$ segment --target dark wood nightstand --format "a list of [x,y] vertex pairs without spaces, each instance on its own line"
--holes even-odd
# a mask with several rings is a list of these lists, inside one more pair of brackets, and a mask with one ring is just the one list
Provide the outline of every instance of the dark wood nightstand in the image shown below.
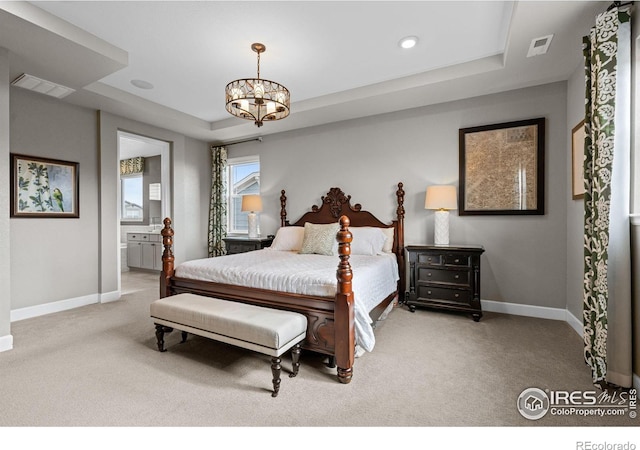
[[228,236],[222,239],[225,243],[227,254],[234,254],[247,252],[262,249],[270,246],[274,240],[273,236],[254,238],[249,238],[245,236]]
[[470,313],[476,323],[482,316],[480,297],[480,257],[484,250],[482,246],[406,246],[405,251],[405,258],[407,287],[404,302],[413,313],[418,306]]

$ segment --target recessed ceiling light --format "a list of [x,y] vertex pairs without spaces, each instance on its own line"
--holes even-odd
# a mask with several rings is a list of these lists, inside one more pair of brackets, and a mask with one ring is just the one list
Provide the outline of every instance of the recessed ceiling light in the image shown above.
[[419,39],[415,36],[410,36],[402,38],[399,42],[399,46],[402,48],[407,49],[412,48],[417,44],[418,40]]
[[132,85],[141,89],[153,89],[154,87],[152,84],[146,81],[142,80],[134,79],[136,80],[131,80]]

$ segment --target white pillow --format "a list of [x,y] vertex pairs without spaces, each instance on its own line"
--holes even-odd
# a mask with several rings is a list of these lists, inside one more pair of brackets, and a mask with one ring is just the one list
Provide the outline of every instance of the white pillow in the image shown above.
[[389,253],[393,251],[394,238],[394,227],[390,227],[386,228],[380,228],[383,232],[385,235],[386,239],[383,247],[382,252],[387,253]]
[[299,252],[301,254],[318,254],[331,256],[336,254],[338,245],[336,235],[340,228],[339,223],[325,224],[313,224],[306,221],[304,228],[304,237],[302,247]]
[[279,228],[270,248],[274,250],[287,251],[301,251],[304,235],[304,228],[297,226],[288,226]]
[[383,248],[387,238],[386,237],[382,229],[377,227],[353,227],[349,229],[353,236],[353,239],[351,245],[351,254],[356,255],[376,255],[383,252]]

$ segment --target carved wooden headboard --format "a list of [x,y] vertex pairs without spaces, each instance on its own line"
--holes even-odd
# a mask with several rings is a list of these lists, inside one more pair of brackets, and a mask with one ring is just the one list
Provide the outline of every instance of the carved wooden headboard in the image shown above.
[[384,228],[394,227],[394,242],[392,251],[397,255],[400,270],[401,286],[404,290],[404,205],[404,196],[403,183],[399,182],[397,186],[396,195],[397,199],[396,218],[389,223],[384,223],[368,211],[364,211],[359,203],[351,205],[351,195],[346,195],[340,188],[332,187],[325,196],[321,196],[321,206],[313,205],[310,211],[306,213],[296,221],[292,223],[287,219],[285,190],[281,191],[280,199],[281,203],[281,226],[304,226],[305,222],[320,224],[336,223],[342,215],[346,215],[350,221],[350,227],[370,226]]

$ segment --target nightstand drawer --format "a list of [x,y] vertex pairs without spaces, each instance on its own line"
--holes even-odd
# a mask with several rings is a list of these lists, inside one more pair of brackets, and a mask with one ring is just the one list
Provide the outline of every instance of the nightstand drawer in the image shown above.
[[424,267],[418,267],[418,282],[439,283],[443,283],[468,287],[471,285],[471,273],[467,270],[446,270],[438,269],[426,266]]
[[429,265],[442,265],[444,260],[443,255],[439,254],[427,253],[417,253],[417,263]]
[[227,254],[235,254],[259,250],[270,246],[273,240],[272,236],[262,238],[249,238],[234,236],[229,236],[223,239]]
[[444,254],[444,265],[471,267],[471,255],[453,254]]
[[463,303],[467,304],[471,303],[472,297],[471,291],[465,290],[458,290],[434,287],[432,286],[417,286],[418,302],[420,299],[439,300],[444,300]]
[[226,245],[227,253],[232,254],[241,253],[256,250],[256,245],[252,243],[231,243],[227,242]]

